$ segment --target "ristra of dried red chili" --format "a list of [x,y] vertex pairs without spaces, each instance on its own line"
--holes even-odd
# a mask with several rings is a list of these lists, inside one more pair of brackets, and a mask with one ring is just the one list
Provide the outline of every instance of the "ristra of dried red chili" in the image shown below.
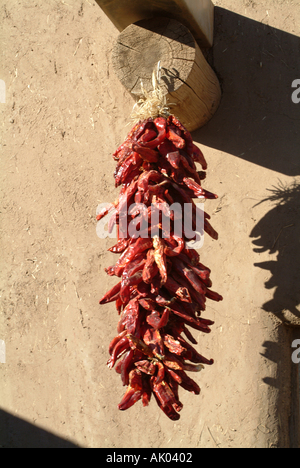
[[[194,230],[196,225],[197,208],[193,200],[197,198],[214,199],[218,197],[201,186],[207,165],[203,154],[193,142],[191,135],[175,116],[167,117],[149,118],[135,125],[124,142],[113,155],[118,164],[114,174],[116,187],[122,186],[118,200],[101,211],[97,217],[99,221],[115,207],[117,212],[110,219],[109,230],[116,224],[118,235],[117,243],[108,250],[121,255],[115,265],[105,269],[108,274],[120,278],[119,282],[101,298],[100,304],[115,302],[119,314],[118,335],[110,342],[108,368],[115,367],[127,389],[118,407],[124,411],[140,400],[144,406],[148,406],[152,394],[163,412],[172,420],[179,420],[182,404],[179,399],[179,386],[195,394],[201,393],[198,384],[188,376],[186,372],[198,372],[203,368],[203,364],[210,365],[214,362],[202,356],[187,342],[198,344],[188,327],[209,334],[214,321],[202,318],[201,313],[205,310],[207,299],[219,302],[223,298],[211,289],[210,269],[200,263],[200,257],[196,250],[187,248],[187,238],[178,236],[174,228],[174,214],[167,208],[174,203],[191,204],[190,221]],[[219,236],[208,221],[210,217],[205,213],[204,231],[216,240]],[[170,233],[164,232],[161,217],[162,213],[170,219]],[[130,236],[126,230],[133,221],[140,236]],[[134,209],[124,214],[124,208],[135,204]],[[196,163],[202,165],[202,171],[197,171]],[[153,227],[153,218],[158,221]]]

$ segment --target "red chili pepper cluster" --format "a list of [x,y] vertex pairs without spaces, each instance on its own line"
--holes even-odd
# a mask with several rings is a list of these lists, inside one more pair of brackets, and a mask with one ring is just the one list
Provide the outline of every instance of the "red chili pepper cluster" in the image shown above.
[[[213,365],[213,360],[206,359],[191,346],[182,334],[193,344],[198,344],[187,327],[209,334],[212,321],[201,318],[201,312],[205,310],[207,298],[216,301],[222,300],[221,296],[211,290],[210,270],[200,262],[199,254],[195,250],[187,248],[188,238],[176,236],[174,230],[174,214],[166,207],[178,202],[182,206],[188,202],[192,207],[191,222],[194,228],[198,209],[193,198],[218,198],[201,187],[201,180],[205,178],[205,172],[198,172],[195,163],[200,163],[204,171],[208,168],[202,153],[194,144],[190,134],[175,116],[150,118],[135,125],[125,141],[114,154],[117,165],[115,175],[116,187],[123,185],[117,202],[105,208],[97,217],[99,221],[115,207],[116,212],[110,221],[110,230],[115,222],[118,229],[118,243],[109,251],[121,254],[115,266],[106,268],[107,274],[119,277],[120,281],[101,299],[100,305],[115,301],[120,317],[117,330],[119,334],[110,342],[108,368],[115,367],[127,389],[118,407],[124,411],[141,399],[144,406],[148,406],[152,392],[159,406],[170,419],[178,420],[182,404],[179,400],[178,391],[179,386],[195,394],[201,393],[198,384],[187,375],[186,371],[193,372],[201,371],[203,364]],[[150,237],[154,227],[151,223],[155,211],[170,218],[171,229],[167,238],[164,234],[160,216],[155,227],[157,235]],[[124,228],[136,220],[136,227],[142,227],[143,220],[147,220],[146,229],[137,236],[124,235]],[[204,230],[216,240],[218,235],[208,222],[209,216],[205,214]],[[133,204],[135,208],[128,213],[125,209]]]

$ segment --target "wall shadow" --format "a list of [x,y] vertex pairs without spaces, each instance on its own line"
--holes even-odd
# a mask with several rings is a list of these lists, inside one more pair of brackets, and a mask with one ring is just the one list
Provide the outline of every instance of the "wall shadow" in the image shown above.
[[207,59],[219,77],[223,93],[219,109],[208,124],[193,133],[193,138],[199,143],[233,155],[253,163],[289,176],[300,175],[300,104],[294,104],[291,97],[293,92],[292,84],[294,80],[300,79],[300,38],[296,36],[242,16],[222,8],[215,7],[215,34],[214,45],[208,55]]
[[253,239],[254,252],[260,253],[265,252],[277,255],[276,260],[253,264],[257,267],[270,272],[272,277],[264,284],[267,289],[275,288],[273,298],[262,306],[265,311],[274,314],[285,326],[278,327],[278,343],[268,341],[263,344],[265,349],[263,356],[277,364],[276,378],[266,376],[262,380],[270,386],[278,389],[277,414],[278,418],[281,422],[280,447],[300,448],[300,420],[299,403],[300,399],[299,366],[292,362],[292,350],[291,346],[294,340],[300,336],[300,195],[300,184],[295,181],[287,186],[280,182],[275,186],[268,190],[268,196],[259,203],[270,202],[274,203],[274,207],[256,224],[249,236]]
[[[264,351],[260,354],[267,359],[277,364],[276,377],[267,376],[262,379],[264,383],[278,390],[275,412],[276,419],[280,422],[278,429],[278,448],[300,448],[300,364],[293,363],[291,359],[292,351],[295,351],[291,346],[294,340],[300,338],[300,329],[293,329],[289,327],[280,327],[278,337],[278,342],[266,341],[263,343]],[[287,341],[291,347],[286,346]]]
[[59,437],[28,422],[5,411],[0,409],[0,448],[79,448],[79,446],[69,441]]
[[264,284],[267,289],[276,288],[272,299],[263,305],[264,310],[275,314],[283,323],[300,326],[300,237],[300,185],[296,181],[289,185],[285,185],[279,182],[277,186],[269,190],[269,194],[267,198],[261,202],[270,201],[274,203],[274,208],[269,211],[256,225],[249,236],[256,239],[252,241],[255,247],[254,251],[258,253],[269,251],[270,254],[277,254],[277,259],[267,262],[255,263],[255,266],[269,271],[272,275],[270,279]]
[[[213,118],[203,127],[193,132],[193,139],[199,143],[284,175],[296,178],[300,175],[300,104],[292,103],[293,81],[300,78],[300,37],[250,19],[216,6],[215,11],[215,36],[213,48],[205,54],[208,61],[218,76],[222,87],[222,98],[220,106]],[[256,225],[250,235],[256,252],[269,252],[278,256],[274,261],[254,264],[258,268],[268,270],[271,274],[271,279],[264,284],[267,289],[275,289],[272,299],[262,306],[265,311],[275,315],[285,324],[294,325],[300,323],[300,185],[295,182],[286,187],[279,181],[277,187],[271,187],[267,197],[268,203],[274,202],[274,206]],[[276,408],[279,424],[278,447],[298,447],[300,434],[299,397],[299,372],[291,360],[291,343],[296,329],[289,326],[281,326],[278,330],[278,343],[265,342],[263,356],[277,364],[276,378],[269,376],[263,376],[263,382],[278,390],[278,399]]]

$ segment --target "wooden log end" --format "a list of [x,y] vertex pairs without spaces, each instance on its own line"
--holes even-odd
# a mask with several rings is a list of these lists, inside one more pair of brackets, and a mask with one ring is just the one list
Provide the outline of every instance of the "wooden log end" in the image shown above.
[[160,60],[162,73],[161,80],[168,101],[171,105],[170,111],[178,117],[190,132],[206,124],[212,117],[218,108],[221,97],[221,90],[217,76],[207,62],[194,38],[188,29],[176,20],[165,18],[154,18],[140,21],[129,26],[121,32],[113,49],[112,59],[114,69],[119,79],[128,91],[138,99],[142,94],[141,82],[148,93],[152,88],[152,73]]

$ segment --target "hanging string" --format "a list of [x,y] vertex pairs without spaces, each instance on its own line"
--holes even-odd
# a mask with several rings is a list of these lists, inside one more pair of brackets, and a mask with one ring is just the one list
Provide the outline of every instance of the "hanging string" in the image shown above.
[[162,71],[161,66],[160,60],[157,65],[152,74],[152,84],[153,90],[149,92],[145,89],[142,80],[141,83],[142,98],[134,105],[131,115],[131,119],[136,123],[142,120],[144,120],[150,117],[155,118],[160,116],[167,117],[170,115],[170,106],[175,105],[167,102],[167,98],[165,92],[165,90],[161,84]]

